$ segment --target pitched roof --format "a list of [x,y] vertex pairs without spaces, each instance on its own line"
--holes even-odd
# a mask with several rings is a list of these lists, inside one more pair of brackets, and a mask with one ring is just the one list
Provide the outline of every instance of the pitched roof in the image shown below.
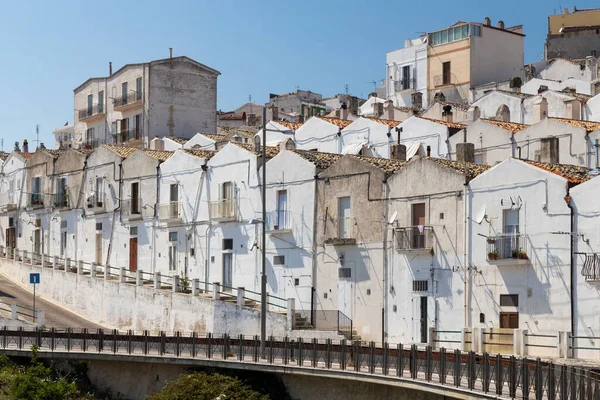
[[451,122],[435,119],[420,116],[416,117],[418,118],[431,121],[438,124],[444,125],[450,128],[457,129],[463,129],[468,126],[467,125]]
[[181,138],[173,136],[167,136],[169,137],[164,137],[175,142],[182,145],[186,143],[187,143],[188,139]]
[[583,128],[589,133],[600,129],[600,122],[579,120],[563,118],[553,117],[548,117],[551,119],[563,123],[571,125],[578,128]]
[[482,164],[478,164],[467,162],[437,158],[430,157],[426,158],[433,161],[443,166],[451,169],[458,173],[466,176],[470,180],[474,178],[480,174],[488,170],[490,166]]
[[565,164],[556,164],[541,162],[527,160],[523,160],[524,162],[560,176],[568,180],[571,184],[576,184],[584,182],[588,180],[592,177],[589,173],[589,169],[585,167],[571,165]]
[[570,87],[566,87],[560,92],[570,96],[571,96],[584,103],[586,102],[594,96],[589,95],[581,93],[573,92]]
[[221,134],[217,134],[199,133],[202,135],[216,142],[223,141],[225,137],[225,135]]
[[363,118],[374,121],[392,128],[397,126],[402,123],[402,121],[398,121],[385,119],[379,119],[371,117],[367,117],[363,116]]
[[235,132],[243,136],[253,137],[261,128],[261,126],[255,126],[243,125],[239,127],[217,127],[217,135],[227,135],[233,132]]
[[437,103],[441,104],[442,106],[447,105],[462,111],[468,111],[471,105],[462,103],[454,102],[443,101],[437,100],[439,101],[435,101],[434,104]]
[[522,99],[533,97],[536,95],[520,92],[515,92],[507,90],[500,89],[496,89],[491,92],[493,92],[494,91],[511,95],[518,97]]
[[406,165],[407,162],[393,159],[371,157],[359,155],[349,155],[350,157],[354,157],[362,161],[370,164],[382,170],[387,174],[392,174],[399,170]]
[[302,123],[297,123],[286,121],[280,120],[276,120],[278,121],[271,121],[285,127],[290,130],[295,131],[302,126]]
[[163,162],[167,160],[172,156],[174,152],[170,151],[162,151],[146,149],[143,149],[144,152],[151,157],[160,161]]
[[49,154],[54,158],[58,158],[60,155],[64,153],[64,150],[59,150],[42,148],[38,148],[38,150],[43,151]]
[[494,125],[498,126],[503,129],[507,130],[513,133],[515,133],[525,129],[529,127],[530,125],[518,123],[500,121],[489,119],[481,118],[481,120]]
[[338,160],[343,156],[341,154],[329,153],[314,151],[302,150],[297,149],[293,150],[289,150],[296,154],[308,161],[314,164],[317,168],[321,169],[325,169]]
[[334,125],[342,129],[346,127],[352,123],[353,121],[338,118],[317,116],[317,118]]
[[[261,146],[259,151],[258,152],[254,151],[254,144],[250,144],[235,142],[230,142],[258,156],[262,156],[262,146]],[[269,159],[275,157],[279,152],[279,146],[266,146],[265,149],[267,159]]]
[[216,153],[216,151],[205,150],[197,149],[181,149],[186,153],[196,157],[208,160],[213,157]]
[[133,153],[136,149],[135,147],[116,145],[108,144],[104,144],[103,146],[114,153],[123,158],[126,158]]

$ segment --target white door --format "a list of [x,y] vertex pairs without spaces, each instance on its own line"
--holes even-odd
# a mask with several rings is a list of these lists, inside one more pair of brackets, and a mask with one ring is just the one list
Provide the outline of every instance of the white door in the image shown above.
[[278,192],[277,216],[277,229],[287,229],[287,191],[283,190]]
[[412,301],[412,343],[419,343],[421,338],[421,296],[413,296]]
[[338,227],[339,231],[339,238],[351,238],[352,221],[351,208],[351,201],[350,197],[342,197],[338,199],[338,207],[339,211],[338,215],[339,219],[339,223]]
[[232,285],[232,270],[233,268],[232,263],[232,259],[233,253],[223,253],[223,281],[224,291],[231,291]]
[[353,314],[354,286],[353,280],[354,268],[354,262],[346,261],[341,267],[346,271],[338,279],[338,310],[351,319]]
[[503,238],[503,245],[501,245],[501,258],[509,258],[513,257],[513,252],[519,250],[518,236],[519,234],[519,210],[504,210],[503,215],[503,232],[505,236]]
[[177,269],[177,258],[178,254],[177,249],[177,245],[173,243],[171,243],[169,247],[169,271],[176,271]]
[[41,252],[41,231],[42,230],[38,229],[34,231],[34,248],[33,252],[36,254],[40,254]]

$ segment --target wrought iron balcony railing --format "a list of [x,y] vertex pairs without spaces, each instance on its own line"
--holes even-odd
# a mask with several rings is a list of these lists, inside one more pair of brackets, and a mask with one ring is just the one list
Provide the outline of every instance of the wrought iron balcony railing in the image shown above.
[[115,109],[124,107],[137,104],[138,102],[141,103],[142,99],[142,92],[130,92],[125,96],[120,96],[113,99],[113,106]]
[[529,259],[527,252],[527,235],[518,234],[502,234],[490,237],[487,238],[487,258],[489,262],[501,260],[506,260],[525,261]]
[[97,104],[90,107],[85,107],[87,108],[78,110],[78,116],[79,120],[85,120],[96,116],[100,116],[104,114],[105,110],[105,108],[104,104]]
[[400,227],[395,229],[396,247],[397,251],[408,251],[429,250],[433,250],[433,227],[429,226],[412,226],[408,227]]

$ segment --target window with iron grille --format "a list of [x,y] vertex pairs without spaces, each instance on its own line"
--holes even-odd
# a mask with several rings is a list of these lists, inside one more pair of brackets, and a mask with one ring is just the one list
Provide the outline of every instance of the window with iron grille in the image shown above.
[[278,255],[273,257],[273,264],[276,265],[284,265],[285,263],[285,256],[281,255]]
[[130,227],[130,235],[132,236],[136,236],[138,233],[138,228],[136,227]]
[[505,295],[500,295],[500,306],[518,307],[519,303],[519,301],[518,294],[507,294]]
[[427,292],[428,290],[428,280],[413,280],[413,292]]
[[102,223],[96,223],[96,229],[97,231],[101,231],[102,229]]
[[169,242],[175,242],[179,239],[178,238],[177,232],[169,232]]
[[338,277],[341,278],[351,278],[351,268],[339,268],[338,271]]

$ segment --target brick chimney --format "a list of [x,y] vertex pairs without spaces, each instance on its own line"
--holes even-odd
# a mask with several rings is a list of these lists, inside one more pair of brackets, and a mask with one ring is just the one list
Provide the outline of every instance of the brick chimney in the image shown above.
[[559,163],[559,138],[555,137],[541,138],[541,148],[540,161],[544,162],[553,163]]
[[453,122],[453,117],[452,106],[448,105],[444,105],[443,108],[442,116],[442,120],[448,122]]
[[383,115],[384,109],[384,104],[379,102],[375,102],[374,104],[373,102],[373,114],[374,118],[379,118]]
[[385,111],[385,119],[394,121],[394,114],[395,108],[392,100],[389,100],[385,102],[385,107],[384,105]]
[[342,103],[341,107],[339,110],[339,118],[345,120],[349,119],[348,118],[348,109],[346,103]]
[[536,123],[541,121],[548,116],[548,103],[546,98],[540,97],[538,99],[534,100],[533,104],[533,108],[532,123]]
[[24,139],[23,142],[23,153],[29,153],[28,143],[27,139]]

